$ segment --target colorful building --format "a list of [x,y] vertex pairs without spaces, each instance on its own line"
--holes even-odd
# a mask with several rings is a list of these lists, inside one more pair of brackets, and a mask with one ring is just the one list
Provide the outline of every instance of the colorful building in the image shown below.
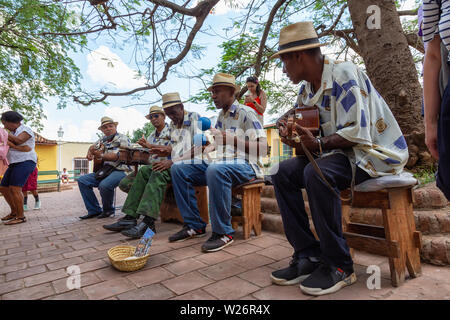
[[269,124],[264,126],[264,128],[266,131],[267,139],[270,151],[270,156],[265,158],[265,166],[269,167],[273,164],[291,158],[294,154],[294,149],[287,145],[282,143],[278,133],[278,129],[277,129],[275,124]]
[[65,167],[68,171],[75,170],[80,170],[81,174],[91,173],[93,164],[92,161],[88,161],[86,157],[89,148],[94,142],[79,142],[59,141],[58,144],[58,164],[57,168],[61,173]]

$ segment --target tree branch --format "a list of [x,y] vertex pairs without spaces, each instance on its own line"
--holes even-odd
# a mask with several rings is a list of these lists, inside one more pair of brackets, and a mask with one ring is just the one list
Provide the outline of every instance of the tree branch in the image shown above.
[[406,40],[407,38],[408,45],[414,48],[423,54],[425,54],[425,51],[423,43],[420,37],[415,33],[408,33],[410,34],[405,34]]
[[[199,4],[196,8],[199,8],[197,12],[199,16],[196,16],[196,22],[192,28],[187,38],[185,47],[178,55],[177,57],[168,60],[165,66],[164,70],[160,79],[156,83],[138,88],[125,92],[105,92],[101,91],[100,93],[103,97],[90,99],[89,101],[82,101],[79,97],[73,96],[74,101],[86,106],[96,103],[104,101],[107,97],[112,96],[126,96],[134,94],[141,91],[149,90],[158,88],[161,84],[167,80],[167,77],[171,67],[177,64],[182,60],[183,60],[190,50],[194,39],[196,35],[201,28],[204,22],[212,8],[220,1],[218,0],[205,0]],[[149,0],[153,2],[158,2],[158,4],[165,5],[161,3],[168,2],[157,0],[158,1]]]
[[271,27],[275,16],[280,7],[287,1],[285,0],[278,0],[274,6],[271,10],[269,17],[266,23],[262,38],[260,44],[255,64],[255,74],[258,78],[261,72],[261,62],[265,46],[268,36]]
[[420,8],[416,8],[416,9],[400,11],[398,11],[396,12],[400,15],[398,16],[416,16],[418,13],[418,9]]

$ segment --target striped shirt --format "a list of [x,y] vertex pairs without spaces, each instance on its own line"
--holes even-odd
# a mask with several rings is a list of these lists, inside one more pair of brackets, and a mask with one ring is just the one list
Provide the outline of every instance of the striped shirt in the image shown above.
[[171,158],[174,159],[183,156],[186,152],[190,151],[193,146],[194,135],[199,132],[198,125],[199,114],[195,112],[184,111],[184,116],[183,123],[180,128],[177,128],[172,121],[170,125],[170,133],[171,137],[172,151]]
[[[366,74],[350,62],[338,62],[325,57],[322,78],[322,84],[317,92],[312,92],[311,83],[304,81],[301,86],[296,105],[315,106],[319,107],[320,123],[325,137],[336,133],[347,140],[356,143],[351,152],[345,152],[354,163],[373,177],[400,173],[408,160],[409,155],[406,141],[397,122],[387,104],[371,83]],[[343,153],[343,150],[335,150],[331,153]]]
[[423,22],[422,35],[424,43],[426,44],[432,40],[437,33],[450,53],[450,0],[423,0]]

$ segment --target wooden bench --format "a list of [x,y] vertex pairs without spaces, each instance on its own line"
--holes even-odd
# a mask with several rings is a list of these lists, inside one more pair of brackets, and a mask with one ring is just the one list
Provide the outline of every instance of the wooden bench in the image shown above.
[[[400,286],[405,280],[405,269],[407,269],[412,278],[418,277],[421,273],[420,255],[419,251],[421,247],[421,233],[416,230],[413,212],[412,191],[412,186],[405,187],[389,188],[380,191],[368,192],[362,192],[354,191],[353,203],[342,201],[342,211],[343,229],[344,235],[350,248],[352,248],[388,257],[389,261],[391,277],[391,282],[394,287]],[[382,210],[383,226],[377,226],[350,222],[350,211],[352,207],[355,208],[378,208]],[[350,194],[350,190],[342,191],[342,197],[348,197]]]
[[56,179],[38,180],[38,185],[49,184],[57,184],[57,190],[59,193],[60,189],[60,182],[61,184],[60,174],[58,170],[52,170],[48,171],[38,171],[38,177],[41,176],[54,176],[58,177]]
[[233,196],[241,198],[242,204],[242,215],[237,216],[233,216],[231,221],[233,229],[237,230],[238,226],[242,225],[243,229],[244,239],[249,239],[252,229],[256,236],[261,235],[263,214],[261,212],[261,203],[260,201],[262,189],[265,185],[264,181],[260,179],[257,179],[240,185],[233,188],[232,191]]
[[[173,188],[171,184],[168,184],[166,189],[165,196],[160,208],[160,217],[162,222],[171,221],[175,220],[176,221],[183,223],[183,219],[177,206],[173,191]],[[199,208],[201,218],[207,225],[209,222],[208,206],[207,187],[205,186],[197,186],[199,187],[194,187],[196,195],[198,208]]]
[[[258,179],[237,186],[232,189],[232,195],[239,197],[242,201],[242,215],[238,216],[232,216],[231,221],[233,229],[237,230],[239,225],[243,226],[244,239],[248,239],[253,229],[256,235],[260,235],[263,216],[261,212],[260,197],[262,188],[265,184],[263,180]],[[172,185],[168,185],[165,195],[165,198],[160,209],[160,213],[161,221],[166,221],[175,220],[182,223],[183,221],[182,217],[177,207],[173,192]],[[207,186],[201,186],[199,187],[195,187],[198,206],[202,220],[208,224],[209,222],[207,188]]]

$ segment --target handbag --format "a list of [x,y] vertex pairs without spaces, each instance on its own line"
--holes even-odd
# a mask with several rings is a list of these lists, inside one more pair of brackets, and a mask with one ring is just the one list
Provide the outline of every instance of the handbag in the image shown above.
[[103,167],[96,172],[95,173],[95,179],[100,180],[102,180],[109,176],[116,168],[115,166],[108,164],[104,164]]

